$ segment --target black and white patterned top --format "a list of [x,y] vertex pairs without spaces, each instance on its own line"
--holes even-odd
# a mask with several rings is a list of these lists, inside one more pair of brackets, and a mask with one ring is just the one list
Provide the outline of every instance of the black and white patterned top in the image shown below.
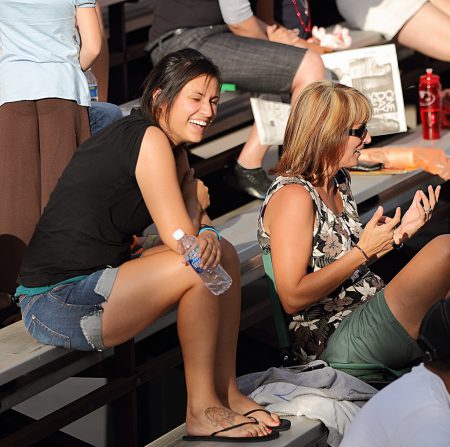
[[[313,240],[313,247],[308,266],[308,273],[316,271],[330,264],[344,255],[358,242],[362,228],[357,210],[356,204],[350,189],[350,177],[344,170],[340,170],[335,177],[335,182],[343,202],[343,212],[338,215],[329,209],[321,199],[318,193],[310,182],[298,177],[277,177],[272,184],[262,205],[258,221],[258,241],[264,253],[270,253],[270,237],[264,229],[263,220],[264,213],[268,203],[274,193],[287,184],[300,184],[309,192],[313,201],[315,210],[315,222],[312,236]],[[289,327],[294,350],[297,356],[305,361],[309,361],[320,355],[325,348],[328,339],[342,320],[360,305],[374,296],[377,291],[381,290],[384,286],[382,279],[373,273],[364,265],[357,269],[349,279],[327,296],[322,298],[304,310],[292,315]]]

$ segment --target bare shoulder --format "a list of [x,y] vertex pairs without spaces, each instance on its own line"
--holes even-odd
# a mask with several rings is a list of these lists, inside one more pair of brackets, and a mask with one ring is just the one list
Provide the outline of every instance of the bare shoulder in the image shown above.
[[144,136],[142,140],[136,167],[136,172],[138,176],[144,172],[147,176],[151,170],[155,169],[154,175],[159,175],[160,171],[166,174],[170,171],[175,171],[175,160],[173,150],[169,140],[165,133],[160,129],[154,126],[151,126],[146,129]]
[[288,184],[276,191],[268,203],[267,207],[264,214],[264,224],[266,231],[270,234],[272,230],[276,227],[283,231],[286,225],[289,226],[293,225],[297,227],[302,226],[311,225],[314,219],[314,212],[312,199],[305,187],[299,184]]
[[146,129],[143,139],[141,143],[140,156],[145,156],[151,154],[152,157],[157,157],[164,154],[173,153],[173,151],[169,139],[165,133],[159,128],[155,126],[151,126]]
[[307,190],[303,185],[291,183],[282,187],[274,193],[270,200],[268,204],[268,208],[277,209],[285,209],[296,208],[299,206],[313,209],[313,204],[312,199],[310,194]]
[[147,128],[143,138],[143,144],[155,145],[160,144],[170,144],[169,140],[167,136],[162,129],[153,125]]

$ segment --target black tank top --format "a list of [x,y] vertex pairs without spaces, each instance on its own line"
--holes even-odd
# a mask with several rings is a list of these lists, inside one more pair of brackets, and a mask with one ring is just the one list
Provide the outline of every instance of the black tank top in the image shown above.
[[222,24],[224,23],[220,9],[219,4],[217,0],[158,0],[154,14],[153,24],[149,34],[150,43],[167,32],[174,29],[181,28],[190,28],[214,25]]
[[25,253],[19,278],[19,284],[29,287],[37,287],[51,285],[76,276],[90,274],[109,265],[117,266],[130,259],[130,246],[133,234],[140,234],[152,221],[145,204],[135,177],[135,169],[143,137],[147,128],[155,124],[145,119],[139,112],[116,122],[83,143],[76,151],[74,156],[62,175],[37,226],[29,246]]

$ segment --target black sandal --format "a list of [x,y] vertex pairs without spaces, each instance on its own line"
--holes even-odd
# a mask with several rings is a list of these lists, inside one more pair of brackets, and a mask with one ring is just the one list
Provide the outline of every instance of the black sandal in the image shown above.
[[276,439],[279,437],[279,433],[274,431],[269,434],[264,436],[250,437],[236,437],[216,436],[217,434],[225,432],[249,424],[258,424],[256,418],[251,417],[252,421],[240,423],[223,429],[212,433],[208,437],[207,435],[199,436],[193,436],[189,435],[183,436],[183,440],[188,441],[202,441],[225,442],[261,442]]
[[[288,430],[291,426],[291,421],[287,419],[280,418],[280,424],[277,426],[270,426],[266,424],[263,425],[265,425],[272,430],[275,431],[279,432],[280,431],[284,431]],[[271,415],[271,414],[268,410],[264,409],[255,409],[248,412],[243,415],[247,417],[253,413],[261,411],[269,415]]]

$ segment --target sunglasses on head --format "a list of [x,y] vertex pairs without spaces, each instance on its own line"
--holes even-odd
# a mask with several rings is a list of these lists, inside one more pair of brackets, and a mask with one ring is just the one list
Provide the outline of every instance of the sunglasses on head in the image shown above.
[[354,129],[350,129],[348,133],[351,136],[355,136],[359,138],[362,142],[366,138],[368,131],[366,122],[359,127],[360,128]]

